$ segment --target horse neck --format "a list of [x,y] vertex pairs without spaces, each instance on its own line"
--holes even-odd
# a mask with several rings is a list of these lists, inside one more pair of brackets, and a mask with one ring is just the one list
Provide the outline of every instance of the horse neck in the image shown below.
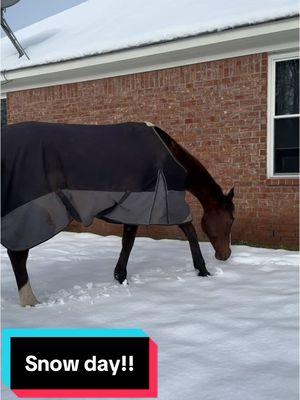
[[186,168],[188,173],[187,182],[187,190],[193,194],[200,202],[204,210],[215,207],[222,202],[223,195],[222,191],[220,187],[213,178],[203,165],[195,158],[186,151],[185,158],[186,163],[182,165]]
[[198,199],[205,210],[216,206],[222,202],[223,196],[222,190],[204,166],[193,156],[176,142],[167,134],[163,131],[159,129],[158,133],[174,156],[187,171],[188,175],[186,185],[186,189],[194,195]]

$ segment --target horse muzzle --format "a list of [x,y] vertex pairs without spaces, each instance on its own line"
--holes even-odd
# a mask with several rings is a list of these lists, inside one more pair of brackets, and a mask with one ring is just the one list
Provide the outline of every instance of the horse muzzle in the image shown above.
[[230,256],[231,254],[231,250],[229,249],[228,251],[224,252],[215,252],[215,258],[222,261],[226,261]]

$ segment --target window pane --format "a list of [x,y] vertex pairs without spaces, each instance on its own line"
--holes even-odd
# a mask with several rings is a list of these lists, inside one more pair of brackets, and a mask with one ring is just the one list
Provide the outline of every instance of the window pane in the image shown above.
[[296,118],[290,118],[276,119],[274,120],[275,126],[275,156],[274,169],[275,173],[299,173],[299,117]]
[[295,114],[299,114],[299,59],[294,59],[290,60],[276,62],[276,90],[275,113],[276,115]]
[[1,127],[6,125],[7,123],[7,114],[6,99],[1,99]]

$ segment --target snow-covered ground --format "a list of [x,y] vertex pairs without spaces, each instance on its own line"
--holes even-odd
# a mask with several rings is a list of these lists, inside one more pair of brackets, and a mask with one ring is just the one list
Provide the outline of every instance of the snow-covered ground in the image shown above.
[[[244,246],[233,246],[233,255],[225,264],[216,260],[210,244],[201,244],[208,269],[215,275],[208,278],[198,278],[193,270],[188,244],[182,241],[166,240],[157,241],[146,238],[137,239],[129,264],[129,286],[122,286],[113,281],[112,274],[120,249],[120,237],[103,237],[86,233],[62,233],[32,250],[29,262],[29,270],[32,285],[42,304],[35,308],[24,309],[19,306],[16,287],[5,249],[2,248],[2,327],[81,327],[114,328],[142,328],[157,342],[159,351],[159,400],[298,400],[297,384],[298,378],[298,256],[296,252],[255,248]],[[13,394],[3,388],[3,399],[7,400],[15,398]]]

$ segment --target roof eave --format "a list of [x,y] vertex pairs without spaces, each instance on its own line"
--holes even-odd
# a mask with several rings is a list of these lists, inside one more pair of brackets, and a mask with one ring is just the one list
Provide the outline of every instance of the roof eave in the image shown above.
[[233,57],[262,52],[270,52],[292,50],[298,48],[299,26],[299,16],[288,17],[258,24],[245,25],[221,31],[216,31],[204,34],[127,49],[52,63],[7,71],[2,71],[1,75],[2,89],[2,97],[7,92],[27,89],[110,77],[115,76],[192,64],[207,61]]

